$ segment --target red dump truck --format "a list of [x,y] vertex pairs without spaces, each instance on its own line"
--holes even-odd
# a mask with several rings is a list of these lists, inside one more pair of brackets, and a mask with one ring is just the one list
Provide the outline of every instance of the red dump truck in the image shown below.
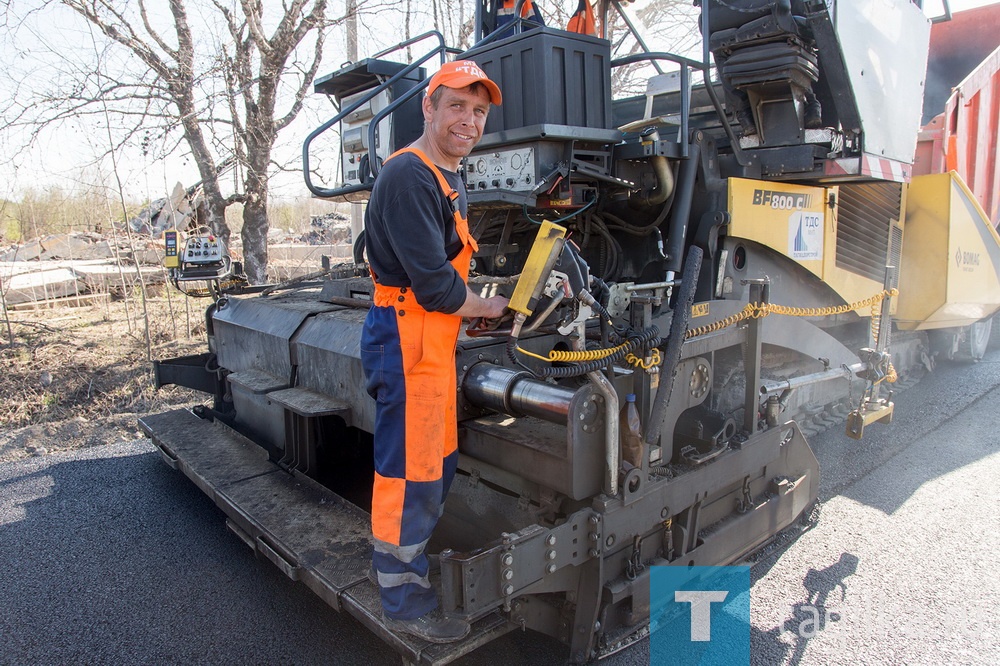
[[998,137],[1000,133],[1000,3],[956,13],[950,19],[932,24],[924,102],[923,129],[920,134],[912,174],[919,175],[955,171],[959,173],[994,226],[1000,225],[1000,172],[997,168],[1000,156]]

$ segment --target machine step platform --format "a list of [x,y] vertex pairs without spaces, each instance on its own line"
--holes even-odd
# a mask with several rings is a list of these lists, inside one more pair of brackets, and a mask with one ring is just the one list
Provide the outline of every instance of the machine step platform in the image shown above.
[[434,644],[403,634],[395,634],[384,627],[378,590],[367,578],[372,552],[370,514],[308,477],[281,469],[269,459],[266,451],[223,424],[200,418],[186,408],[140,418],[139,425],[158,448],[167,464],[185,474],[226,513],[228,527],[256,552],[269,560],[291,579],[301,582],[336,610],[346,611],[398,652],[406,663],[446,664],[517,628],[496,611],[475,622],[467,638],[451,644]]

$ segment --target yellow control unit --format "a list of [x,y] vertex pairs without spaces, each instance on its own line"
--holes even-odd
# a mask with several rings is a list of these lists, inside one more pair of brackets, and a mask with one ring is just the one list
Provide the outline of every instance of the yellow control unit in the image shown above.
[[179,267],[180,261],[178,250],[178,237],[179,235],[177,230],[169,230],[164,232],[165,249],[164,260],[164,267],[170,269]]
[[543,220],[533,243],[521,275],[516,285],[508,307],[513,311],[526,315],[531,315],[547,279],[562,250],[567,229],[563,227]]

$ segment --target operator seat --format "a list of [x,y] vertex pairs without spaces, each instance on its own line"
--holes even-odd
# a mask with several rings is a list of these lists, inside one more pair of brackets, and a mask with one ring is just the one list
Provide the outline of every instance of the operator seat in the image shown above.
[[804,130],[823,127],[822,110],[812,88],[819,78],[819,65],[815,45],[805,17],[807,0],[709,0],[709,42],[726,96],[726,101],[745,136],[758,134],[761,147],[801,144],[804,140]]

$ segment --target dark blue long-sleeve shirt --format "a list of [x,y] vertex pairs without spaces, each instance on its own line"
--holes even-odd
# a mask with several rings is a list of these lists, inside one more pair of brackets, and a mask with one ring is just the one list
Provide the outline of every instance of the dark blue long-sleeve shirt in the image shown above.
[[[369,262],[379,284],[411,288],[418,303],[426,310],[453,313],[465,303],[466,285],[450,262],[462,249],[450,206],[435,176],[419,158],[411,153],[403,153],[387,162],[377,177],[365,215],[365,242]],[[460,194],[459,206],[463,216],[467,214],[467,199],[464,185],[458,173],[440,169],[448,181]]]

